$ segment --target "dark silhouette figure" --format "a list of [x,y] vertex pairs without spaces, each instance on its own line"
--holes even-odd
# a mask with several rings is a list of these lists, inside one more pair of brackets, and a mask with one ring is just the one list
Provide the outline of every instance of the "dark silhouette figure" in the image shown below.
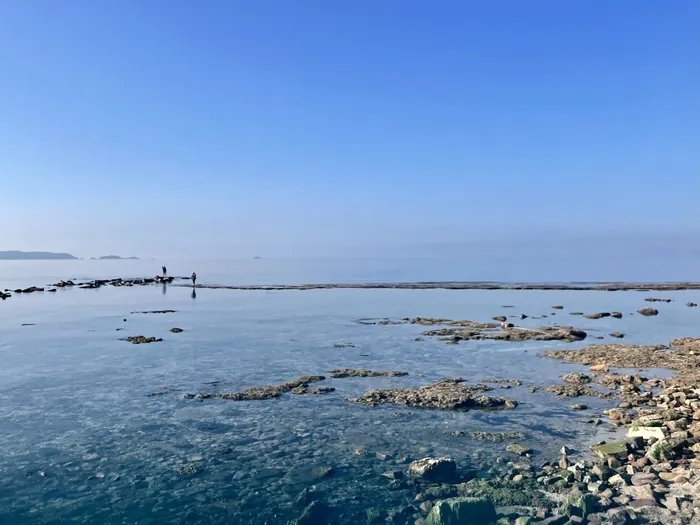
[[162,266],[162,272],[163,276],[167,276],[167,270],[166,266]]
[[196,280],[197,276],[195,272],[193,272],[191,276],[192,284],[193,282],[193,287],[196,286]]
[[197,296],[196,293],[196,289],[193,287],[191,294],[191,298],[194,300],[195,300]]

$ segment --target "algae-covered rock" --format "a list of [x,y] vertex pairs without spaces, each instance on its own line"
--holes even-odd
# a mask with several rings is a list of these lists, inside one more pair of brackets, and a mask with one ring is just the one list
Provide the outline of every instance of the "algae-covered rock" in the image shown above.
[[431,510],[425,521],[425,525],[485,525],[495,522],[497,517],[493,503],[484,498],[464,497],[459,497],[437,502]]
[[611,456],[623,456],[627,454],[628,450],[628,444],[624,441],[617,441],[617,442],[602,444],[591,447],[593,452],[601,458],[604,459]]
[[525,479],[517,482],[515,481],[496,478],[492,479],[475,479],[456,486],[459,496],[486,498],[498,506],[524,506],[544,508],[551,508],[554,504],[542,491],[542,486],[534,479]]
[[506,446],[507,451],[520,456],[523,456],[532,452],[531,448],[515,443],[513,443]]

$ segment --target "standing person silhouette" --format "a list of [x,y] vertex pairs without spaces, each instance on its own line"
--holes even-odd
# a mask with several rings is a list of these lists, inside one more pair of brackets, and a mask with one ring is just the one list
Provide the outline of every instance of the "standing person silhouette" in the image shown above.
[[192,284],[193,282],[193,287],[196,286],[196,279],[197,277],[195,272],[193,272],[191,276]]
[[166,276],[167,274],[167,270],[166,266],[162,266],[162,270],[163,276]]

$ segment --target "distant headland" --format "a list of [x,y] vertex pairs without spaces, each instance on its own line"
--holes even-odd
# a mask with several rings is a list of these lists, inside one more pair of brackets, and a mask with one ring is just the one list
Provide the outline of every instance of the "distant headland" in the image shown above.
[[136,257],[123,257],[116,255],[105,255],[107,256],[103,256],[96,258],[91,258],[94,260],[137,260],[140,258]]
[[19,251],[0,251],[0,260],[75,260],[79,258],[67,253],[44,252],[38,251],[29,252]]

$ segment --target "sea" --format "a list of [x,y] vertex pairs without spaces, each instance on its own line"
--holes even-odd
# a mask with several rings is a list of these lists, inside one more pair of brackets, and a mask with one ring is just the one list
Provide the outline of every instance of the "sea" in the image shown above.
[[[582,347],[593,342],[616,342],[608,334],[623,331],[625,344],[666,344],[674,337],[700,336],[700,308],[687,308],[686,301],[700,302],[700,291],[654,292],[362,289],[331,289],[262,291],[194,288],[178,278],[173,283],[129,287],[73,288],[14,295],[0,304],[0,524],[284,524],[300,516],[311,491],[334,511],[337,523],[364,523],[371,508],[386,512],[414,505],[415,492],[387,479],[386,472],[405,471],[409,461],[428,456],[454,458],[461,472],[471,468],[486,477],[501,458],[512,462],[503,442],[476,441],[453,432],[524,432],[523,444],[533,449],[534,461],[556,460],[563,444],[586,457],[590,444],[621,435],[605,421],[598,426],[586,422],[616,404],[614,400],[595,398],[561,399],[535,388],[561,383],[561,375],[587,368],[540,356],[541,349]],[[166,264],[170,275],[185,276],[196,270],[199,283],[214,285],[470,281],[468,267],[425,261],[320,260],[316,261],[251,259],[223,261],[168,261],[150,260],[0,261],[0,290],[49,285],[63,279],[86,280],[119,277],[153,277]],[[486,379],[516,379],[523,383],[503,391],[496,383],[492,394],[517,400],[515,410],[452,412],[387,405],[370,408],[347,401],[375,388],[418,387],[440,379],[460,377],[472,385]],[[590,334],[582,343],[466,341],[454,346],[420,334],[426,328],[411,324],[367,325],[358,320],[428,317],[485,321],[504,314],[519,326],[574,325]],[[404,371],[405,377],[326,379],[336,391],[322,395],[284,395],[277,399],[257,401],[188,398],[186,394],[233,392],[250,387],[281,383],[305,375],[324,375],[336,368]],[[632,315],[650,294],[673,300],[657,304],[658,317]],[[586,319],[569,313],[620,311],[624,318]],[[122,339],[138,335],[162,338],[162,342],[134,345]],[[586,403],[585,412],[571,410],[572,403]],[[650,370],[647,377],[668,375],[666,371]],[[174,310],[156,315],[135,312]]]

